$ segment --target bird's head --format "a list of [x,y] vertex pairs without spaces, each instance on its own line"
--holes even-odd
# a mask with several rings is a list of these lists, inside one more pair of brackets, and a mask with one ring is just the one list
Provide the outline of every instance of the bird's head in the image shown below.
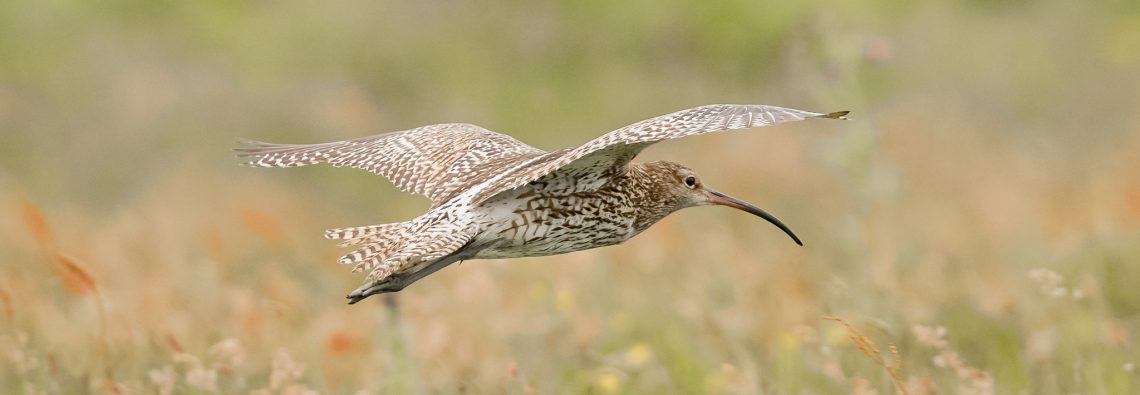
[[651,181],[654,198],[656,205],[662,208],[661,216],[684,208],[707,205],[718,205],[730,207],[750,213],[766,220],[782,230],[799,245],[803,245],[799,238],[784,224],[776,217],[751,204],[716,191],[706,186],[696,172],[689,168],[679,164],[671,162],[662,161],[642,164],[642,170]]

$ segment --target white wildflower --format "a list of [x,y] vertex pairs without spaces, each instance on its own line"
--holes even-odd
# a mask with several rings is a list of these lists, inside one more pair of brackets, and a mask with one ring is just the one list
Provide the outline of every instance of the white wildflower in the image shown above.
[[148,376],[152,383],[158,387],[158,393],[162,395],[168,395],[172,393],[178,380],[178,375],[172,366],[167,365],[162,369],[152,369],[148,371]]
[[305,365],[297,362],[293,360],[288,351],[284,349],[279,349],[272,362],[270,381],[270,389],[278,389],[285,383],[300,378],[304,371]]
[[213,357],[219,359],[219,363],[230,368],[238,366],[244,361],[246,356],[245,351],[238,339],[234,338],[230,338],[222,341],[210,347],[210,352]]
[[195,367],[187,371],[185,381],[192,387],[200,390],[212,392],[217,392],[217,372],[211,369],[206,369],[202,367]]
[[1072,289],[1062,286],[1064,279],[1061,275],[1054,271],[1044,268],[1038,268],[1030,271],[1028,274],[1029,279],[1035,283],[1042,294],[1049,296],[1055,299],[1061,299],[1070,297],[1074,300],[1082,300],[1085,294],[1079,289]]
[[916,325],[912,327],[912,332],[920,343],[936,349],[943,349],[949,346],[946,339],[947,331],[945,327],[939,326],[932,327],[921,325]]

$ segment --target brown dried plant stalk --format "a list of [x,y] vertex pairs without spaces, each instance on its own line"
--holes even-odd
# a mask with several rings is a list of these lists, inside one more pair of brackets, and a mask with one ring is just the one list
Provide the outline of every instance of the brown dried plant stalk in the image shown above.
[[23,222],[28,231],[45,250],[54,250],[55,244],[54,234],[48,222],[41,209],[35,204],[27,200],[20,200],[20,211]]
[[892,363],[888,364],[882,353],[871,339],[864,335],[850,323],[838,317],[832,316],[824,316],[823,319],[836,322],[844,326],[850,339],[856,344],[861,353],[868,357],[877,365],[883,368],[892,382],[896,386],[898,394],[909,395],[905,385],[904,375],[902,371],[901,357],[897,347],[892,343],[888,343],[890,356]]
[[[74,294],[81,296],[93,296],[97,311],[99,331],[99,355],[106,363],[109,359],[110,347],[107,335],[105,305],[95,279],[83,266],[78,259],[65,254],[59,253],[56,258],[59,265],[57,273],[63,281],[65,288]],[[108,370],[111,364],[107,364]]]
[[[110,351],[106,325],[106,308],[95,279],[83,266],[77,258],[60,253],[52,227],[41,209],[33,203],[24,199],[20,203],[20,212],[27,231],[35,238],[48,256],[53,256],[56,263],[53,271],[62,281],[65,288],[71,293],[82,297],[93,296],[97,311],[99,331],[98,336],[98,355],[110,373],[109,355]],[[5,311],[8,316],[12,316],[10,298],[5,290],[3,297],[6,307]]]

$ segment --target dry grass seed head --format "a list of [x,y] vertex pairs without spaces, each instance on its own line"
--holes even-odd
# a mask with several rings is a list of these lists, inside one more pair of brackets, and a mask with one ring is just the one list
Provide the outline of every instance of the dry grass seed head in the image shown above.
[[92,295],[97,293],[97,284],[93,276],[86,270],[82,266],[76,258],[63,254],[59,254],[57,261],[62,269],[59,273],[65,287],[69,291],[74,294],[83,296]]
[[[993,393],[993,378],[986,372],[969,364],[956,352],[951,349],[946,339],[947,329],[941,326],[933,326],[914,325],[912,331],[919,343],[937,350],[938,354],[933,357],[932,362],[935,366],[953,371],[962,382],[959,391],[964,394],[974,394],[985,395]],[[1039,276],[1050,276],[1047,274],[1039,274]]]
[[178,340],[172,334],[168,334],[164,337],[167,343],[176,354],[180,354],[185,352],[184,348]]
[[890,351],[893,361],[893,366],[885,361],[881,352],[870,338],[864,335],[856,328],[851,324],[841,318],[833,316],[825,316],[823,319],[836,322],[844,326],[848,333],[849,338],[856,344],[859,350],[876,364],[884,369],[900,394],[907,395],[908,391],[904,382],[900,356],[896,346],[893,344],[889,344]]
[[54,236],[49,223],[40,208],[32,202],[25,200],[21,200],[20,205],[20,211],[22,219],[29,232],[37,241],[41,246],[48,250],[53,250],[55,245]]

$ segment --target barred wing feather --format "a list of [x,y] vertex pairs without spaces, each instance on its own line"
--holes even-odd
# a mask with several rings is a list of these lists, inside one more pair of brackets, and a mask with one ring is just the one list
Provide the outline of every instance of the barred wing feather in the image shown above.
[[646,147],[659,141],[716,132],[760,127],[813,118],[846,119],[847,111],[820,113],[763,105],[746,105],[718,104],[692,108],[641,121],[608,133],[571,150],[547,153],[548,158],[539,161],[540,165],[515,169],[511,175],[484,186],[481,190],[475,192],[471,202],[477,205],[500,193],[505,192],[542,178],[573,177],[579,178],[593,174],[601,174],[624,166]]
[[505,135],[470,124],[438,124],[351,140],[310,145],[274,144],[248,140],[240,140],[245,147],[235,149],[241,157],[249,158],[247,164],[262,167],[291,167],[325,163],[338,167],[350,167],[362,169],[386,178],[402,191],[427,196],[436,207],[480,182],[480,175],[491,174],[498,168],[509,168],[511,164],[541,155],[545,152]]

